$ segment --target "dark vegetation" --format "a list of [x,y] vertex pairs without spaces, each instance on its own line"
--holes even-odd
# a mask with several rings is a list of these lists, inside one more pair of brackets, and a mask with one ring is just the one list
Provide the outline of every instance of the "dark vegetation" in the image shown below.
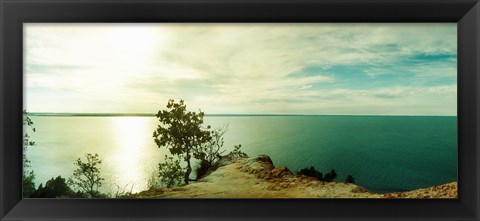
[[80,191],[75,192],[75,191],[70,188],[65,179],[60,176],[56,177],[49,180],[46,183],[44,187],[41,183],[37,190],[33,193],[31,197],[34,198],[88,198],[88,196],[84,193]]
[[355,183],[355,179],[352,175],[348,175],[345,182],[348,183]]
[[45,183],[45,187],[42,182],[36,190],[33,183],[33,191],[27,195],[24,193],[24,197],[37,198],[105,198],[109,197],[109,194],[102,193],[98,191],[98,187],[100,187],[104,178],[100,178],[100,170],[97,166],[102,163],[98,155],[86,154],[87,161],[83,162],[79,157],[74,164],[78,167],[73,173],[73,177],[69,178],[67,181],[60,176],[52,178]]
[[[297,172],[297,175],[301,175],[305,176],[312,177],[320,181],[331,182],[332,182],[336,179],[338,174],[337,174],[335,170],[333,169],[329,172],[324,175],[313,167],[314,166],[309,166],[311,167],[306,167]],[[346,181],[344,182],[349,183],[354,183],[355,178],[351,175],[348,175]]]
[[195,170],[196,174],[196,178],[199,179],[205,177],[211,170],[216,169],[210,162],[203,160],[199,162]]
[[161,184],[168,188],[180,185],[182,182],[181,178],[184,176],[185,171],[181,168],[179,159],[174,159],[173,157],[165,155],[165,160],[163,163],[159,163],[158,168],[159,168],[159,172],[158,176],[160,180]]
[[312,166],[309,168],[307,168],[307,167],[300,170],[297,174],[298,175],[302,175],[315,178],[318,180],[323,181],[323,174],[317,170]]
[[324,175],[323,180],[327,182],[331,182],[335,179],[337,178],[337,174],[335,170],[333,168],[329,173],[325,174],[325,177]]

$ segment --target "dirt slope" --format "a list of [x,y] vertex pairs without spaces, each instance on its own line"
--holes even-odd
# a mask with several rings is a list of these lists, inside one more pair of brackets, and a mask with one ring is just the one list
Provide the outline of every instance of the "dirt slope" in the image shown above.
[[321,182],[309,177],[293,175],[287,168],[275,168],[270,158],[265,155],[260,155],[254,158],[226,159],[219,168],[199,181],[185,186],[173,188],[162,188],[145,191],[131,195],[132,198],[456,198],[457,186],[456,182],[446,184],[429,188],[405,192],[382,194],[369,193],[365,188],[353,184],[336,182]]

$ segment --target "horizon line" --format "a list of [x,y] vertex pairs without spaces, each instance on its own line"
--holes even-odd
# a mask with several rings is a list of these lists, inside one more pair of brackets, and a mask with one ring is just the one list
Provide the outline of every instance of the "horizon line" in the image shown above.
[[[258,114],[253,113],[249,114],[228,114],[222,113],[220,114],[205,114],[205,116],[209,116],[213,117],[218,116],[407,116],[422,116],[429,117],[427,116],[436,117],[457,117],[457,115],[425,115],[421,114],[417,115],[397,114],[341,114],[270,114],[272,113],[266,114]],[[108,117],[130,116],[135,117],[153,117],[157,115],[154,113],[88,113],[66,112],[27,112],[27,115],[38,116],[82,116],[89,117],[87,116]]]

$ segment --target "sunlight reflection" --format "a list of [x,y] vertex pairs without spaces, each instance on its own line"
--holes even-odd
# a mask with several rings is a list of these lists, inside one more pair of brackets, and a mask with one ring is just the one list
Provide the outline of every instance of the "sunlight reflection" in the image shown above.
[[151,132],[149,123],[149,119],[140,117],[119,117],[114,119],[115,137],[116,147],[112,157],[114,168],[116,176],[114,179],[121,190],[125,189],[129,191],[131,190],[134,192],[144,190],[147,184],[144,177],[149,177],[148,173],[148,169],[145,164],[146,159],[147,160],[149,151],[145,150],[148,146],[148,141],[150,141]]

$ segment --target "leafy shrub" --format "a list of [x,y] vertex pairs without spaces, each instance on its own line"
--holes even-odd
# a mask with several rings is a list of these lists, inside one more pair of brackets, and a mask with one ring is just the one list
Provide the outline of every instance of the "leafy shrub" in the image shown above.
[[239,144],[234,146],[234,150],[232,151],[231,152],[232,156],[240,158],[244,158],[249,156],[244,152],[240,150],[241,146],[241,144]]
[[24,168],[24,172],[22,176],[23,186],[23,196],[28,198],[29,197],[33,197],[33,195],[35,191],[35,174],[33,170],[26,173]]
[[172,156],[168,157],[169,156],[165,155],[165,162],[163,163],[159,163],[158,167],[159,169],[159,174],[158,176],[162,185],[168,188],[180,185],[182,182],[182,177],[183,177],[185,173],[180,165],[180,161],[178,159],[174,160]]

